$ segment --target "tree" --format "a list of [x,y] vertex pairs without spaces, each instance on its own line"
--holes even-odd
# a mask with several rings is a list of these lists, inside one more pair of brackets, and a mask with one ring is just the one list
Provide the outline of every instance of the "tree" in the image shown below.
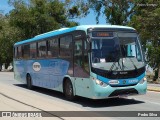
[[[160,8],[157,6],[160,5],[160,1],[150,0],[145,0],[147,1],[142,1],[137,4],[136,8],[136,12],[132,18],[129,24],[131,26],[132,26],[137,29],[137,30],[140,34],[141,35],[142,43],[147,49],[147,56],[148,64],[156,70],[156,72],[160,70],[160,31]],[[147,45],[148,40],[151,44],[149,45]],[[158,78],[158,76],[155,76],[155,78]]]
[[0,63],[6,63],[6,68],[13,59],[13,45],[16,41],[16,40],[20,38],[20,33],[19,35],[20,31],[17,28],[13,27],[12,28],[9,24],[9,17],[5,16],[1,16],[3,17],[0,17],[0,49],[1,47],[0,52]]
[[64,2],[66,10],[67,10],[66,13],[68,17],[68,19],[72,19],[85,17],[89,14],[90,10],[89,12],[89,6],[88,1],[84,0],[65,0]]
[[96,19],[98,25],[99,21],[99,17],[101,14],[102,12],[106,17],[106,22],[114,25],[126,25],[130,19],[130,17],[134,14],[135,2],[132,1],[134,0],[98,0],[100,1],[94,0],[89,0],[90,8],[94,10],[97,14]]
[[67,16],[65,13],[65,8],[63,3],[58,1],[59,0],[29,0],[27,4],[25,1],[26,0],[13,0],[15,1],[10,1],[10,5],[11,3],[14,7],[14,8],[10,13],[10,18],[11,16],[10,23],[11,25],[17,27],[21,29],[23,33],[23,38],[26,39],[35,36],[35,35],[50,31],[61,28],[62,27],[71,27],[76,25],[78,24],[74,22],[70,22],[67,18]]
[[71,27],[79,24],[77,23],[68,19],[67,9],[65,8],[65,4],[61,2],[58,0],[9,0],[10,5],[14,5],[14,9],[12,10],[7,14],[6,15],[0,14],[0,63],[4,63],[8,64],[6,65],[7,67],[11,61],[12,63],[13,57],[13,46],[15,42],[30,38],[35,36],[35,35],[43,33],[64,27]]

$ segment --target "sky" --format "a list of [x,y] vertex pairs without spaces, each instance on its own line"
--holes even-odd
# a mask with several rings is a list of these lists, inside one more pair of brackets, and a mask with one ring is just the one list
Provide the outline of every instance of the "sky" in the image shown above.
[[[96,24],[96,17],[95,19],[96,16],[94,12],[92,10],[89,15],[88,14],[85,18],[77,19],[73,19],[73,21],[75,21],[79,23],[81,25],[89,25]],[[13,7],[8,4],[8,0],[0,0],[0,10],[2,10],[4,14],[8,13],[9,11],[13,9]],[[99,24],[106,24],[105,18],[102,14],[99,19]]]
[[7,13],[12,9],[14,8],[12,7],[8,4],[8,0],[0,0],[0,11],[1,9],[3,13]]

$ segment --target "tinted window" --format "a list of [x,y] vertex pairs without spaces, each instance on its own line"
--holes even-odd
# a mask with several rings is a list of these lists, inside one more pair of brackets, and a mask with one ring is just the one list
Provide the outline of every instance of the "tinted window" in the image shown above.
[[30,43],[30,58],[36,58],[36,54],[37,52],[36,47],[36,43],[32,43],[31,45]]
[[74,52],[74,76],[77,77],[82,77],[86,78],[87,77],[88,79],[89,75],[89,66],[88,61],[89,63],[88,59],[87,50],[87,45],[84,43],[82,42],[85,40],[81,39],[77,39],[76,41],[75,39]]
[[24,45],[23,48],[23,57],[24,59],[28,59],[29,58],[29,54],[30,46],[28,45]]
[[76,40],[75,43],[75,47],[74,51],[75,61],[76,64],[82,67],[82,40]]
[[58,39],[52,39],[48,41],[48,57],[57,57],[58,55],[59,50],[58,47]]
[[22,58],[22,47],[20,46],[18,47],[17,48],[17,58],[20,59]]
[[14,50],[14,57],[17,58],[17,47],[15,47]]
[[46,41],[40,41],[42,42],[38,42],[38,57],[42,58],[46,57]]
[[61,38],[60,39],[60,56],[65,57],[71,57],[72,53],[72,36],[66,36]]
[[88,54],[87,47],[90,47],[88,46],[87,46],[87,42],[85,40],[84,45],[84,68],[88,73],[89,71],[89,65]]

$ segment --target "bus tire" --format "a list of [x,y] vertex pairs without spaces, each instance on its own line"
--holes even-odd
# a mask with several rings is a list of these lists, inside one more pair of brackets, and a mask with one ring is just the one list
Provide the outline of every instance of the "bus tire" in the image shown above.
[[72,101],[73,100],[75,99],[74,93],[73,86],[70,80],[71,79],[66,79],[64,82],[64,89],[63,87],[64,91],[64,94],[67,99]]
[[32,89],[33,88],[32,83],[32,79],[30,75],[31,74],[27,74],[26,78],[27,86],[28,89]]

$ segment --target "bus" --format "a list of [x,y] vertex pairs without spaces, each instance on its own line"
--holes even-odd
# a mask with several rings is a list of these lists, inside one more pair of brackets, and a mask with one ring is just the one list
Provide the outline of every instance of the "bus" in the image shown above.
[[145,94],[147,87],[147,81],[145,77],[145,65],[144,54],[143,54],[139,36],[134,28],[125,26],[111,25],[81,25],[76,27],[68,28],[64,28],[42,34],[36,36],[32,38],[18,42],[14,44],[14,73],[15,79],[20,81],[27,85],[28,88],[31,89],[35,86],[41,87],[57,91],[64,93],[65,97],[70,100],[74,100],[75,96],[80,96],[92,99],[104,99],[113,97],[117,97],[135,95]]

